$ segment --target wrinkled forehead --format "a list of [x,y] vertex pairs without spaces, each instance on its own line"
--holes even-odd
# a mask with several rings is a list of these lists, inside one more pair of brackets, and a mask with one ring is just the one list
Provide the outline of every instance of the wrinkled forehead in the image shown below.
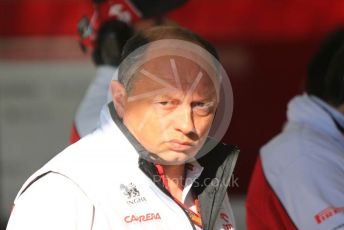
[[[180,43],[173,41],[162,41],[158,43],[154,43],[147,46],[141,58],[140,64],[136,69],[135,74],[135,85],[139,86],[147,85],[146,87],[150,89],[155,89],[165,87],[170,87],[184,90],[194,88],[194,91],[202,93],[209,92],[218,93],[220,78],[213,57],[206,51],[197,45],[192,44],[190,49],[190,44]],[[188,48],[184,46],[188,44]]]
[[156,88],[163,87],[167,87],[176,88],[184,90],[190,89],[192,86],[195,90],[210,91],[216,91],[216,81],[213,82],[212,78],[209,73],[209,71],[206,71],[203,67],[196,63],[192,60],[179,56],[168,55],[155,58],[148,61],[138,68],[136,75],[137,81],[142,83],[144,82],[152,87]]

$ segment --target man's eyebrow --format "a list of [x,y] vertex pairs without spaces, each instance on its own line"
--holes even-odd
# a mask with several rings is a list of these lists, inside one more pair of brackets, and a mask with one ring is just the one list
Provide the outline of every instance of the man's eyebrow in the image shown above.
[[215,103],[216,101],[216,97],[210,96],[208,97],[201,97],[193,99],[194,102],[200,102],[211,103]]
[[142,93],[134,96],[129,96],[128,98],[128,102],[134,101],[142,99],[150,98],[151,97],[155,97],[153,96],[157,97],[161,95],[165,95],[167,93],[171,91],[171,89],[165,88],[161,89],[160,89],[152,91],[146,93]]
[[172,99],[176,98],[175,94],[171,93],[171,91],[164,91],[166,92],[162,92],[161,94],[155,96],[154,99]]
[[194,94],[193,94],[195,98],[215,98],[216,100],[216,90],[212,89],[208,89],[206,90],[195,90]]
[[[175,99],[179,99],[183,100],[181,99],[185,98],[185,93],[184,96],[179,97],[174,94],[171,94],[171,92],[161,92],[161,94],[157,95],[154,96],[154,100],[166,100]],[[207,95],[205,96],[201,96],[193,97],[192,102],[198,102],[211,103],[215,103],[216,101],[216,96],[211,95]]]

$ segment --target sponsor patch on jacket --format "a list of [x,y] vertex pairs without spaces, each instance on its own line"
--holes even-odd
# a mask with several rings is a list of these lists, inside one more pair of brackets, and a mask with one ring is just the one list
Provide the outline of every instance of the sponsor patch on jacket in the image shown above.
[[140,192],[137,188],[135,184],[131,183],[130,183],[127,185],[121,184],[120,186],[120,190],[121,190],[123,194],[127,199],[126,203],[130,206],[136,204],[147,201],[145,197],[141,196]]
[[229,230],[233,229],[233,225],[230,222],[229,216],[226,213],[222,212],[220,214],[220,218],[223,222],[222,227],[224,228],[222,229]]
[[329,219],[335,215],[339,213],[344,213],[344,207],[328,207],[323,210],[315,215],[314,217],[317,224],[321,224],[324,221],[328,219]]
[[157,220],[161,220],[161,218],[159,213],[145,213],[147,214],[139,215],[129,215],[124,217],[124,221],[127,223],[139,223],[149,221]]

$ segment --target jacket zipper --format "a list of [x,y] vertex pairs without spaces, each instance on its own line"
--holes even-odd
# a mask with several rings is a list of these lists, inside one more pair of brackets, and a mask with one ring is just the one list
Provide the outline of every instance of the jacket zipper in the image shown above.
[[189,221],[193,229],[196,230],[195,225],[192,221],[189,216],[185,210],[179,203],[175,201],[170,193],[168,191],[168,195],[165,191],[164,193],[169,196],[171,200],[173,200],[173,202],[179,206],[185,214]]
[[[192,221],[189,216],[186,212],[182,206],[175,201],[170,193],[165,187],[161,181],[160,179],[160,181],[161,183],[154,182],[155,185],[164,193],[176,204],[180,207],[186,216],[190,223],[193,230],[197,230],[196,229],[193,222]],[[152,176],[148,174],[153,173],[147,168],[145,168],[145,166],[141,160],[139,163],[139,167],[151,180]],[[144,170],[147,169],[148,169],[148,171]]]

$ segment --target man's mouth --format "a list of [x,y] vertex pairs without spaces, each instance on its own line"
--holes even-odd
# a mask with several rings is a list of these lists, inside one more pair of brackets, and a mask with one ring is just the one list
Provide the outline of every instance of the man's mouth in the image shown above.
[[189,150],[195,145],[192,142],[176,140],[171,140],[166,143],[168,144],[170,149],[176,151],[184,151]]

